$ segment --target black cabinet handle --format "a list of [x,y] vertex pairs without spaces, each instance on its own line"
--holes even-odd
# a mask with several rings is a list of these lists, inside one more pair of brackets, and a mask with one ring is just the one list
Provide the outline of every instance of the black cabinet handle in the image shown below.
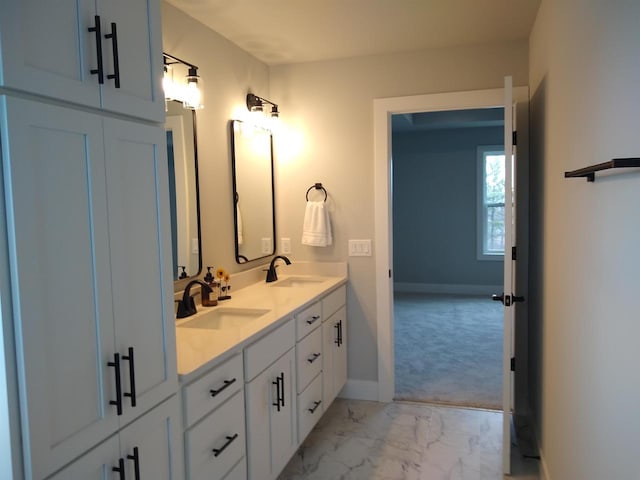
[[131,398],[131,407],[136,407],[136,395],[135,376],[134,355],[134,351],[133,347],[128,347],[128,355],[123,355],[121,359],[129,361],[129,365],[130,393],[124,393],[123,396]]
[[339,347],[343,344],[342,337],[342,320],[339,320],[333,327],[337,329],[336,338],[333,342]]
[[224,445],[218,449],[213,449],[214,457],[218,457],[237,437],[238,439],[238,435],[237,433],[231,436],[226,436],[226,441]]
[[307,357],[307,361],[311,364],[321,356],[321,353],[313,353],[308,359]]
[[285,397],[284,378],[284,372],[281,372],[281,374],[275,378],[277,380],[271,383],[276,386],[276,402],[271,404],[277,407],[277,411],[279,412],[281,407],[285,407],[284,395]]
[[139,450],[138,447],[134,447],[133,450],[133,455],[127,455],[127,459],[132,460],[134,463],[134,470],[135,480],[140,480],[139,454]]
[[285,388],[284,377],[284,373],[283,371],[280,375],[281,383],[280,381],[281,391],[281,398],[280,396],[281,406],[284,407],[285,407]]
[[313,315],[313,316],[306,320],[306,322],[308,325],[312,325],[314,323],[318,320],[320,319],[320,315]]
[[220,393],[227,388],[236,381],[236,378],[232,378],[231,380],[224,380],[224,385],[217,389],[211,389],[210,392],[211,397],[214,397]]
[[98,75],[98,84],[104,84],[103,54],[102,53],[102,38],[100,20],[100,16],[96,15],[94,18],[95,23],[93,27],[89,27],[88,30],[90,32],[95,32],[96,45],[97,63],[97,69],[91,69],[90,72],[93,75]]
[[119,474],[119,479],[121,480],[125,480],[125,472],[124,459],[120,458],[118,462],[118,467],[113,467],[112,470],[114,472],[118,472]]
[[117,415],[122,415],[122,393],[121,384],[120,361],[120,357],[119,353],[114,353],[114,361],[107,364],[110,367],[114,367],[115,371],[116,393],[116,400],[111,400],[109,405],[115,405],[117,410]]
[[105,39],[111,39],[112,43],[114,70],[114,74],[108,74],[106,78],[115,80],[115,88],[120,88],[120,81],[119,58],[118,51],[117,28],[116,23],[112,22],[111,25],[111,33],[105,35]]
[[308,410],[311,414],[315,413],[315,412],[318,408],[322,402],[320,401],[314,401],[314,405],[313,407],[308,409]]

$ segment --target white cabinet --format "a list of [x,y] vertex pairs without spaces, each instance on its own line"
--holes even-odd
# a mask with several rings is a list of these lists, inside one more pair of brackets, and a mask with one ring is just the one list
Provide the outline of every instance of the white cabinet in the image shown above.
[[60,0],[43,2],[38,0],[0,0],[0,45],[4,45],[0,65],[0,86],[12,88],[71,102],[162,122],[164,117],[164,101],[161,86],[162,69],[161,42],[160,2],[152,0]]
[[177,391],[171,276],[166,185],[167,176],[162,129],[11,97],[1,97],[7,121],[2,124],[2,157],[6,185],[7,225],[17,350],[23,441],[27,478],[44,478]]
[[179,409],[176,397],[172,397],[118,433],[114,435],[53,476],[50,480],[68,480],[72,479],[93,480],[112,480],[118,478],[137,480],[182,480],[182,463],[179,432]]
[[247,375],[246,395],[247,449],[248,472],[249,478],[265,480],[275,479],[294,453],[298,445],[296,422],[297,413],[296,404],[295,367],[295,324],[290,321],[254,344],[245,350],[245,371],[253,372],[262,370],[258,362],[262,359],[271,359],[267,352],[276,352],[288,346],[290,349],[272,363],[268,361],[262,363],[263,368],[267,364],[266,369],[253,378]]
[[184,400],[185,426],[189,427],[185,434],[185,446],[187,473],[188,480],[220,480],[227,477],[236,478],[244,472],[246,480],[246,462],[245,458],[246,446],[245,409],[242,354],[237,354],[231,358],[184,387],[183,392]]
[[[346,306],[346,289],[341,287],[323,299],[323,311],[324,321],[322,326],[323,348],[323,402],[326,408],[336,397],[346,382],[347,376],[347,329]],[[332,312],[338,305],[342,305],[337,311]]]

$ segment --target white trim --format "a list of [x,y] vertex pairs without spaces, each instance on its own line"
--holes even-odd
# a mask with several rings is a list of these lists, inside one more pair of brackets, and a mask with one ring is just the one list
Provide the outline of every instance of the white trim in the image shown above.
[[541,448],[539,448],[540,464],[539,475],[540,473],[541,480],[551,480],[551,476],[550,476],[545,458],[543,452]]
[[421,283],[395,282],[393,286],[395,292],[425,293],[444,294],[477,295],[489,295],[496,294],[502,291],[503,285],[488,285],[466,284],[435,284]]
[[[496,89],[373,99],[374,121],[374,203],[375,225],[375,262],[378,364],[378,401],[389,402],[393,400],[394,392],[392,281],[388,276],[392,265],[391,205],[390,189],[391,129],[391,114],[398,114],[431,111],[440,111],[500,107],[504,107],[503,88]],[[516,100],[528,101],[528,87],[515,87],[514,96]]]
[[341,391],[338,396],[342,398],[357,400],[378,401],[378,382],[373,381],[349,379]]

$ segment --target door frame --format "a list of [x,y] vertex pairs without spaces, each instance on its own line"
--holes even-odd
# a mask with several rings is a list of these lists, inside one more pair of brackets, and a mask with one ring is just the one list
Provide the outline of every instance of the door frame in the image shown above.
[[[374,179],[375,263],[377,327],[378,377],[378,402],[392,402],[395,391],[394,362],[393,305],[393,250],[391,175],[392,152],[391,147],[391,116],[395,114],[504,107],[504,88],[431,94],[374,99]],[[515,102],[528,102],[528,87],[513,87],[513,98]]]

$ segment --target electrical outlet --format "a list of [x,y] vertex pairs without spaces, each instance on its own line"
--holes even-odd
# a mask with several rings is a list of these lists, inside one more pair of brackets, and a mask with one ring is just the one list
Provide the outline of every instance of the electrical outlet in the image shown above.
[[281,240],[281,253],[286,254],[291,254],[291,239],[287,237],[282,237]]

